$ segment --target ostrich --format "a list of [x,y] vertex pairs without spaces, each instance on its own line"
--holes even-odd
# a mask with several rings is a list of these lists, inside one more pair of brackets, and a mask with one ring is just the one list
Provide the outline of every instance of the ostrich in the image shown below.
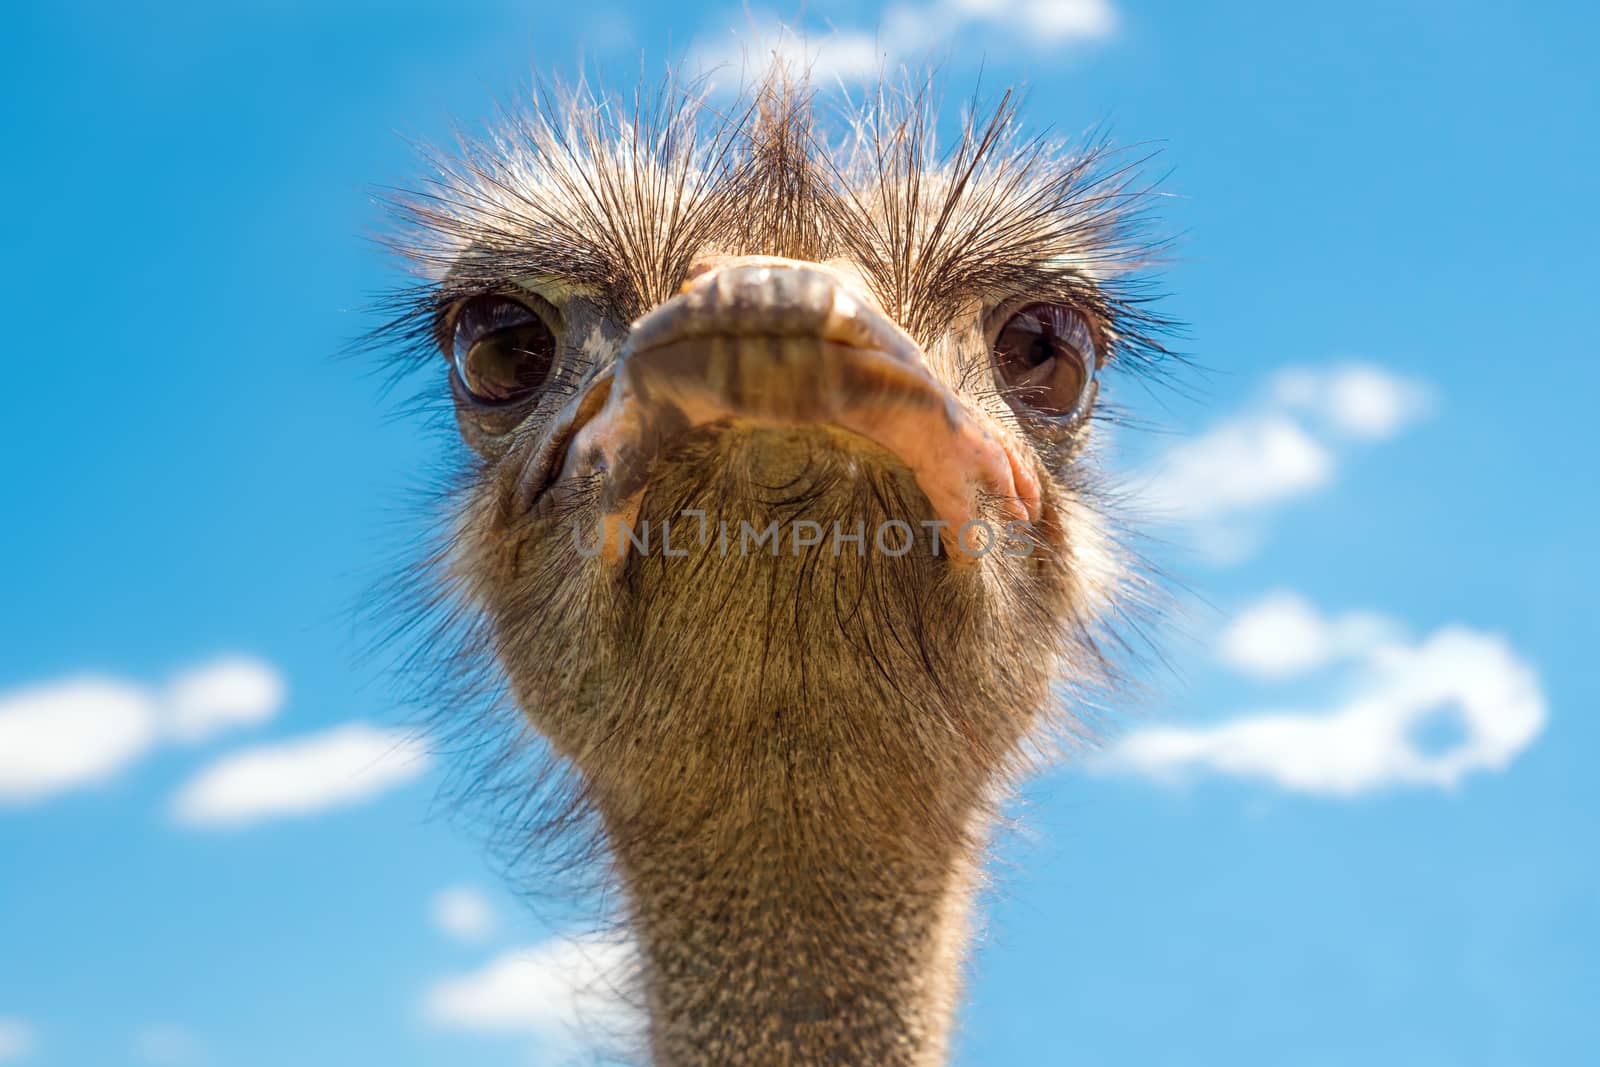
[[525,797],[540,828],[590,826],[626,928],[637,944],[649,1061],[662,1065],[937,1064],[946,1061],[985,850],[1007,789],[1055,740],[1083,735],[1084,713],[1111,684],[1118,632],[1140,589],[1095,467],[1091,436],[1107,379],[1159,365],[1165,352],[1141,282],[1150,249],[1138,226],[1143,192],[1102,142],[1078,151],[1018,133],[1014,97],[968,115],[943,149],[927,85],[882,86],[829,131],[805,80],[779,66],[733,109],[670,84],[630,102],[548,93],[489,138],[430,155],[431,179],[397,199],[396,247],[422,269],[376,337],[448,394],[463,458],[425,607],[448,631],[420,644],[445,653],[451,673],[498,690],[500,713],[542,736],[554,779],[501,778],[501,801]]

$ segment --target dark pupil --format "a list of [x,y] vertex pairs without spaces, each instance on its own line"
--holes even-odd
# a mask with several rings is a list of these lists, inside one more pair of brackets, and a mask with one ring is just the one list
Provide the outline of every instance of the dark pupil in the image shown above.
[[553,352],[553,339],[542,323],[535,322],[500,329],[479,339],[468,351],[464,376],[467,387],[478,397],[491,401],[512,399],[537,387],[546,377]]
[[1030,368],[1039,366],[1055,356],[1055,346],[1051,339],[1044,336],[1038,336],[1033,338],[1026,350],[1025,357]]

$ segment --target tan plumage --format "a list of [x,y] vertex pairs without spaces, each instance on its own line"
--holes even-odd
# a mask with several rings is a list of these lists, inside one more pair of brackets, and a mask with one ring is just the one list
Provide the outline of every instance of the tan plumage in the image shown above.
[[[408,368],[454,353],[454,416],[471,451],[447,506],[448,532],[420,576],[412,609],[447,735],[473,746],[501,839],[621,887],[619,920],[641,946],[640,995],[650,1017],[645,1055],[658,1064],[940,1063],[946,1052],[982,851],[998,800],[1045,737],[1084,730],[1074,707],[1111,682],[1116,624],[1138,592],[1093,463],[1093,417],[1042,417],[990,364],[996,322],[1022,301],[1072,309],[1111,376],[1158,365],[1162,324],[1143,303],[1139,188],[1103,143],[1077,154],[1018,133],[1012,98],[966,123],[941,153],[928,89],[885,87],[827,134],[807,84],[779,66],[736,108],[720,110],[670,84],[626,108],[573,93],[508,121],[496,137],[435,158],[431,184],[396,205],[403,224],[393,241],[424,273],[373,340],[409,352]],[[893,448],[841,428],[837,405],[882,404],[885,425],[923,426],[928,403],[947,404],[946,427],[1019,463],[1015,494],[976,491],[972,513],[995,520],[1028,510],[1030,554],[964,563],[923,548],[905,555],[723,553],[691,542],[686,555],[583,556],[567,528],[599,529],[619,515],[657,525],[694,512],[728,524],[927,522],[939,470],[913,433]],[[462,309],[486,298],[515,300],[553,345],[537,385],[512,404],[481,404],[462,383]],[[903,337],[921,355],[903,392],[871,393],[901,371],[804,319],[781,284],[798,281],[859,338]],[[634,323],[645,315],[713,379],[739,368],[745,392],[651,363]],[[771,293],[782,324],[736,310],[710,341],[690,330],[716,293]],[[797,389],[792,375],[812,366],[845,370],[868,384],[866,399]],[[750,412],[696,423],[691,402],[661,399],[664,384]],[[501,736],[529,723],[543,741],[481,742],[486,724]],[[771,416],[777,380],[797,415]]]

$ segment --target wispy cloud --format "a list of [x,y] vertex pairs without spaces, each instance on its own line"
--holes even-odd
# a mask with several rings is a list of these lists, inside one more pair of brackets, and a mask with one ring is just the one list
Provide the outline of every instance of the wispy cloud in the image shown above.
[[12,692],[0,704],[0,804],[22,804],[107,780],[152,748],[159,733],[154,707],[144,690],[110,679],[84,678]]
[[469,886],[456,886],[440,891],[431,901],[431,913],[435,925],[450,937],[465,943],[482,942],[496,930],[497,920],[492,904],[482,892]]
[[[1445,626],[1417,644],[1397,639],[1398,626],[1369,612],[1324,619],[1293,595],[1279,594],[1244,613],[1223,635],[1222,655],[1251,674],[1282,677],[1309,670],[1343,656],[1359,657],[1344,693],[1321,708],[1247,713],[1211,726],[1145,728],[1127,736],[1104,757],[1103,768],[1175,782],[1204,773],[1257,780],[1300,792],[1349,795],[1394,786],[1455,787],[1472,772],[1502,770],[1540,734],[1546,720],[1546,706],[1537,672],[1501,637],[1458,625]],[[1286,636],[1269,632],[1274,619],[1297,632]]]
[[144,1027],[134,1035],[133,1047],[136,1057],[144,1062],[171,1067],[176,1067],[197,1062],[200,1058],[201,1046],[194,1034],[185,1028],[170,1024],[158,1024]]
[[700,44],[693,52],[691,62],[702,70],[764,68],[772,55],[782,56],[796,66],[808,69],[817,81],[862,79],[876,75],[884,66],[920,58],[935,58],[939,49],[969,42],[974,38],[1017,43],[1038,51],[1106,40],[1116,32],[1120,19],[1109,0],[936,0],[930,3],[897,3],[885,9],[876,27],[833,25],[825,32],[812,32],[791,26],[771,14],[749,13],[741,24]]
[[885,53],[875,35],[857,29],[839,28],[815,34],[795,30],[777,20],[752,16],[750,23],[740,30],[730,30],[698,45],[691,54],[690,65],[706,72],[760,73],[774,56],[782,57],[793,68],[807,70],[817,82],[852,81],[869,77],[879,70]]
[[1389,439],[1411,424],[1432,413],[1435,402],[1433,391],[1422,382],[1401,378],[1371,364],[1349,363],[1330,367],[1312,368],[1292,368],[1281,372],[1272,380],[1272,398],[1284,407],[1310,415],[1324,425],[1349,436],[1372,441]]
[[18,1061],[29,1055],[37,1045],[35,1033],[32,1027],[22,1019],[14,1017],[0,1017],[0,1063]]
[[285,686],[277,672],[259,661],[231,655],[183,672],[160,688],[124,679],[89,675],[26,687],[0,696],[0,807],[26,804],[108,781],[163,742],[192,743],[206,740],[227,729],[262,723],[273,717],[282,706]]
[[1279,412],[1241,414],[1220,423],[1198,437],[1172,447],[1161,460],[1143,498],[1162,513],[1189,519],[1211,519],[1266,505],[1319,488],[1331,478],[1335,465],[1334,455],[1292,418]]
[[505,953],[473,972],[441,980],[428,990],[423,1000],[423,1014],[433,1025],[478,1032],[523,1033],[535,1039],[540,1058],[553,1062],[595,1042],[624,1042],[638,1031],[639,1021],[617,984],[631,972],[634,956],[630,946],[613,938],[592,936],[559,938],[527,949]]
[[357,723],[291,741],[248,749],[223,758],[199,773],[180,790],[173,801],[173,814],[182,823],[195,826],[232,828],[280,817],[306,815],[359,803],[422,776],[431,761],[420,741],[409,732]]
[[1196,437],[1177,443],[1133,479],[1142,509],[1152,516],[1186,524],[1199,548],[1217,562],[1230,562],[1246,554],[1255,541],[1253,527],[1270,509],[1321,489],[1332,480],[1344,455],[1353,445],[1389,439],[1434,410],[1433,391],[1424,383],[1400,376],[1370,364],[1351,362],[1327,366],[1289,368],[1276,374],[1256,402],[1214,424]]
[[1339,661],[1364,657],[1383,642],[1399,640],[1400,629],[1390,620],[1374,612],[1353,612],[1326,618],[1303,596],[1287,590],[1271,593],[1238,614],[1221,633],[1217,652],[1224,663],[1245,674],[1264,679],[1288,678]]
[[167,725],[170,732],[183,742],[197,742],[207,740],[229,729],[261,725],[272,718],[285,700],[285,687],[282,677],[273,669],[258,661],[242,657],[227,657],[180,674],[168,686],[166,691]]

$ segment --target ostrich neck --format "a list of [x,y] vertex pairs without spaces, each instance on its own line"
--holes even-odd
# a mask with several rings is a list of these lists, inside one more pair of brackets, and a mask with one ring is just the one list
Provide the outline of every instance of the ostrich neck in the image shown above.
[[[953,575],[937,556],[722,554],[713,545],[687,558],[645,557],[630,563],[622,605],[600,622],[599,658],[573,686],[577,710],[552,722],[554,739],[579,767],[606,832],[639,944],[653,1058],[658,1067],[769,1067],[836,1063],[931,1067],[944,1062],[960,980],[974,885],[996,798],[1049,694],[1055,664],[1036,649],[1054,622],[1049,595],[1001,595],[1013,586],[996,577]],[[686,455],[647,495],[641,514],[651,519],[693,508],[759,529],[799,508],[826,526],[875,528],[898,512],[883,503],[917,491],[899,482],[865,495],[845,459],[827,459],[827,443],[721,433],[698,443],[713,456]],[[777,504],[748,496],[751,483],[783,487]],[[748,471],[731,488],[703,475],[704,470]]]
[[[807,798],[794,792],[736,816],[692,826],[661,826],[621,838],[616,853],[629,896],[635,933],[640,942],[652,1061],[659,1067],[866,1063],[895,1067],[930,1067],[944,1062],[960,978],[978,850],[966,836],[940,841],[932,834],[858,818],[843,824],[825,806],[808,808]],[[975,806],[966,821],[981,823]]]

